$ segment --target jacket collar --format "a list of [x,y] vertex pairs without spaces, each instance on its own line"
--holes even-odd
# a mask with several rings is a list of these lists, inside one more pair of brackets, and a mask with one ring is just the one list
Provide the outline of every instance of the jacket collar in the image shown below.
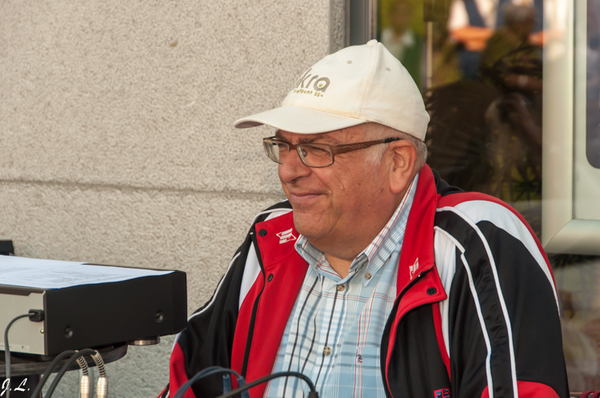
[[425,165],[421,170],[414,200],[407,222],[403,246],[400,256],[397,286],[398,295],[402,292],[420,275],[434,268],[434,252],[433,248],[434,232],[434,221],[437,203],[439,196],[437,192],[433,174],[429,166]]

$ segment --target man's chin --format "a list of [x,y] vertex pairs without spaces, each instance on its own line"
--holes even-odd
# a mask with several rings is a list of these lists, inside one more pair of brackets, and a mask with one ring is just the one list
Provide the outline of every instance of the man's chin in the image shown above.
[[328,232],[323,227],[321,218],[300,212],[296,213],[294,209],[294,226],[297,232],[307,238],[311,243],[318,240],[322,237]]

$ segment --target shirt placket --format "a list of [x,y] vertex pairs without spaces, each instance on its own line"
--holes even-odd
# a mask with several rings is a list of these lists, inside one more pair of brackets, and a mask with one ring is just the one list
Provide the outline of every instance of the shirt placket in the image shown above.
[[338,350],[341,333],[344,327],[344,298],[347,293],[347,283],[340,283],[328,278],[324,278],[322,305],[322,309],[318,318],[318,331],[317,329],[319,347],[316,352],[317,356],[311,377],[315,382],[319,389],[326,381],[338,355]]

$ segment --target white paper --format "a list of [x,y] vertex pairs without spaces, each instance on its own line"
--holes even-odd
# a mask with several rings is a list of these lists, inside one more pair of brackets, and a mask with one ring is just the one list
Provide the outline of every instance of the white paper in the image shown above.
[[93,265],[85,263],[65,261],[35,259],[11,256],[0,256],[0,285],[18,286],[45,289],[58,289],[83,285],[116,282],[149,276],[158,276],[174,272],[112,266]]

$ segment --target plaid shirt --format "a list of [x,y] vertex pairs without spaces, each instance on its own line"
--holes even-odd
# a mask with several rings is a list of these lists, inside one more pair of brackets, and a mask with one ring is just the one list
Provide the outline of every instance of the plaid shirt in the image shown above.
[[[407,221],[417,185],[417,176],[395,213],[375,239],[352,263],[347,277],[343,278],[331,268],[324,255],[300,235],[295,248],[309,264],[308,271],[286,327],[272,372],[297,371],[311,378],[321,397],[377,397],[386,398],[380,367],[380,342],[388,315],[391,311],[396,297],[397,266]],[[294,377],[276,379],[270,382],[265,391],[264,398],[307,397],[309,390],[306,383]]]

